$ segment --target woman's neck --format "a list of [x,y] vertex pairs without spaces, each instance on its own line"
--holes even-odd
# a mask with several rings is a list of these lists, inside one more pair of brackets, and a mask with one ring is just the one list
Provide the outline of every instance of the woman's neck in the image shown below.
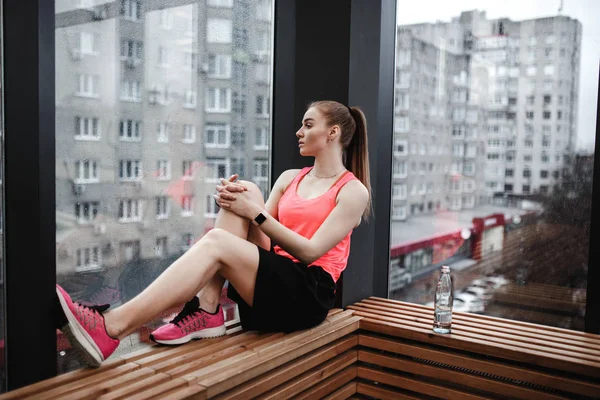
[[330,158],[315,158],[314,167],[310,174],[317,177],[332,177],[337,176],[345,170],[341,157],[339,158],[332,157]]

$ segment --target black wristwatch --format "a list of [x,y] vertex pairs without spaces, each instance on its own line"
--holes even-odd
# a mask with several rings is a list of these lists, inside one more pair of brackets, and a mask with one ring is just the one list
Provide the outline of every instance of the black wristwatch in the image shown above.
[[262,211],[253,219],[252,223],[257,226],[258,226],[265,222],[267,218],[265,214]]

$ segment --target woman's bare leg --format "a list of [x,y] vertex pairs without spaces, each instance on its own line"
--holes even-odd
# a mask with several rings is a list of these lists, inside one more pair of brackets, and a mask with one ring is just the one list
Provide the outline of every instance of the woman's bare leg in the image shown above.
[[[245,219],[228,210],[221,209],[218,214],[214,227],[223,229],[241,238],[244,238],[250,242],[270,251],[270,238],[263,233],[259,228],[255,226]],[[200,300],[201,307],[208,312],[215,312],[219,303],[221,294],[225,279],[222,275],[217,273],[210,280],[200,291],[197,295]],[[244,181],[238,181],[247,186],[252,196],[253,200],[264,207],[264,200],[259,189],[254,185]]]
[[[207,233],[190,249],[177,260],[140,294],[130,301],[114,310],[105,314],[107,332],[113,337],[123,338],[163,311],[187,301],[200,291],[206,302],[214,298],[219,299],[223,282],[226,278],[235,286],[238,292],[248,304],[252,304],[256,274],[258,267],[258,251],[256,245],[247,241],[248,234],[244,235],[244,229],[248,232],[248,221],[231,214],[228,210],[218,212],[227,217],[222,217],[222,223],[237,233],[232,233],[227,230],[216,228]],[[255,191],[257,189],[262,202],[262,196],[254,184],[250,184],[252,189],[243,193],[255,202],[257,195]],[[201,291],[209,282],[212,286]]]

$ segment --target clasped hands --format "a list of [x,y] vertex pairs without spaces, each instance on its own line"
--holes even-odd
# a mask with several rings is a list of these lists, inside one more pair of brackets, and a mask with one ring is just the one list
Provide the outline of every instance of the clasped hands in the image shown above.
[[249,190],[246,186],[236,181],[239,175],[235,174],[228,179],[220,178],[220,185],[216,186],[217,194],[213,195],[213,196],[217,204],[222,208],[230,211],[244,218],[251,219],[260,212],[261,208],[255,203],[244,193]]

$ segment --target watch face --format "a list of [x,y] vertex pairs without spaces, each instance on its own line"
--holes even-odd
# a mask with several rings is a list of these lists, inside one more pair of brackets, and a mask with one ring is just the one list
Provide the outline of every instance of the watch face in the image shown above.
[[266,216],[262,213],[261,213],[256,217],[255,218],[255,222],[260,225],[261,224],[266,220]]

